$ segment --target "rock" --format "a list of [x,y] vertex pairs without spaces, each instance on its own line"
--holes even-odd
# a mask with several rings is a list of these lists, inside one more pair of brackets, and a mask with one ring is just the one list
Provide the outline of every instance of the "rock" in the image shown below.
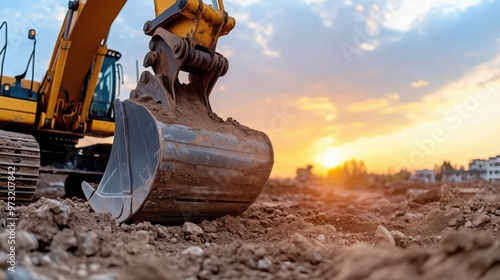
[[396,244],[400,246],[403,245],[407,242],[408,238],[405,234],[399,231],[394,230],[390,232]]
[[319,220],[323,221],[327,220],[327,216],[326,213],[322,212],[317,215],[317,216]]
[[109,274],[92,274],[86,279],[91,280],[112,280],[116,279],[115,277]]
[[[132,262],[129,266],[125,268],[121,277],[113,277],[113,279],[144,279],[142,280],[151,279],[174,280],[181,279],[178,274],[176,270],[170,267],[169,262],[171,261],[165,259],[146,258],[148,259],[143,259],[137,262]],[[186,279],[187,277],[182,278]]]
[[29,270],[24,267],[20,266],[16,266],[15,272],[9,271],[7,271],[7,278],[5,279],[14,280],[29,280],[34,279],[33,275],[31,274]]
[[37,250],[39,245],[36,237],[34,234],[24,231],[17,231],[16,236],[16,249],[23,250],[32,251]]
[[258,247],[258,249],[256,249],[254,253],[257,258],[262,258],[267,255],[267,251],[266,248],[261,246],[262,247]]
[[288,219],[289,219],[293,220],[297,218],[295,215],[291,214],[290,214],[285,217]]
[[257,263],[257,269],[263,271],[269,271],[271,267],[272,264],[271,261],[266,258],[262,258],[264,259],[259,259]]
[[212,238],[213,239],[217,239],[218,238],[218,234],[216,233],[208,233],[208,237]]
[[187,222],[185,222],[182,228],[183,232],[187,235],[202,235],[203,233],[203,229],[197,225],[193,223]]
[[79,269],[76,271],[76,275],[81,278],[86,278],[88,276],[88,272],[84,269]]
[[50,251],[60,249],[64,251],[77,247],[78,243],[73,231],[67,228],[66,228],[62,230],[62,231],[55,235],[51,243],[50,247]]
[[62,203],[56,200],[50,199],[46,199],[47,204],[52,212],[55,213],[54,217],[54,221],[59,225],[67,225],[71,211],[69,206]]
[[434,188],[424,190],[420,189],[409,189],[408,188],[407,193],[409,200],[415,203],[422,204],[426,204],[431,202],[438,201],[440,200],[442,195],[441,188],[442,187],[432,187]]
[[165,231],[160,227],[159,226],[156,230],[158,238],[166,238],[167,235]]
[[378,245],[382,244],[387,243],[393,246],[396,246],[395,241],[390,232],[383,226],[379,225],[375,233],[374,244],[372,245]]
[[204,251],[203,249],[197,246],[193,246],[186,249],[181,252],[182,255],[194,255],[199,256],[203,255]]
[[491,219],[487,214],[483,213],[479,213],[472,219],[471,224],[472,222],[472,227],[476,228],[491,221]]
[[139,245],[143,245],[148,244],[150,240],[150,236],[148,232],[144,230],[140,230],[136,232],[135,232],[133,236],[133,238]]
[[77,239],[77,243],[78,251],[84,255],[89,256],[91,256],[95,254],[99,251],[100,247],[100,242],[98,237],[96,233],[92,231],[88,231],[90,232],[79,232],[75,233],[76,239]]
[[326,242],[326,238],[323,234],[319,234],[321,235],[318,235],[317,239],[319,239],[317,240],[323,243]]
[[474,238],[472,243],[474,247],[479,249],[486,248],[487,248],[494,245],[495,241],[495,238],[492,232],[490,231],[482,231],[484,232],[479,232]]
[[471,244],[474,238],[474,234],[469,230],[465,230],[461,229],[463,230],[453,231],[447,232],[444,236],[441,245],[441,250],[449,254],[453,254],[464,249],[468,244]]
[[334,232],[338,231],[336,229],[333,225],[325,225],[324,227],[329,230],[333,232]]
[[[5,251],[1,250],[0,251],[0,271],[2,271],[2,269],[5,269],[9,267],[9,264],[6,262],[9,261],[9,257]],[[2,279],[1,277],[0,279]]]
[[407,212],[404,217],[404,221],[408,223],[411,223],[422,218],[424,214],[418,213]]
[[[16,232],[12,232],[13,234],[15,233],[15,243],[16,250],[25,251],[23,250],[29,251],[33,251],[38,249],[38,241],[35,235],[31,233],[27,232],[23,230],[17,230]],[[14,239],[9,239],[11,233],[8,229],[0,234],[0,248],[8,252],[10,247],[9,240],[14,240]]]
[[472,226],[472,222],[471,221],[467,221],[464,225],[464,227],[469,228],[473,227]]
[[124,232],[128,232],[130,230],[130,226],[124,223],[120,225],[120,227]]
[[89,270],[93,272],[96,272],[100,270],[101,266],[102,265],[95,263],[93,263],[89,265]]
[[213,233],[217,232],[217,227],[215,225],[211,224],[205,224],[201,226],[204,231],[205,232],[209,233]]
[[298,249],[302,251],[305,251],[310,250],[313,245],[312,244],[307,238],[302,235],[298,233],[294,233],[291,238],[291,243]]

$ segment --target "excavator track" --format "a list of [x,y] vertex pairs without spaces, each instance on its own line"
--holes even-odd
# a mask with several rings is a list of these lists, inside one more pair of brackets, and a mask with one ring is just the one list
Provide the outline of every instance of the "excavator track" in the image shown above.
[[8,131],[0,130],[0,199],[5,201],[14,202],[17,204],[29,204],[33,199],[37,186],[39,174],[40,160],[40,150],[39,145],[33,136],[25,134],[12,132]]

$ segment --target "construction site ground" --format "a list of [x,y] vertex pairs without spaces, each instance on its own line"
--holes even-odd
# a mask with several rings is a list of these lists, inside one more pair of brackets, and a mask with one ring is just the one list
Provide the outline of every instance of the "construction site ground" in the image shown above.
[[[7,272],[9,255],[7,220],[7,210],[2,211],[0,217],[0,279],[25,279],[87,279],[94,280],[117,279],[362,279],[500,279],[500,186],[480,181],[465,183],[385,183],[371,186],[345,187],[333,186],[326,182],[298,183],[294,181],[269,181],[260,197],[246,212],[236,217],[228,216],[195,224],[163,225],[146,222],[135,224],[118,224],[108,215],[94,213],[87,202],[77,199],[60,199],[65,190],[57,176],[44,176],[40,184],[36,202],[26,206],[17,206],[16,249],[16,272]],[[1,209],[6,209],[7,203],[0,202]]]

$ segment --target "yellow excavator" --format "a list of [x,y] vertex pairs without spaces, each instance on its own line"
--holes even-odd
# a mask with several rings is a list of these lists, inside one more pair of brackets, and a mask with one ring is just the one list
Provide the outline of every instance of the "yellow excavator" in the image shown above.
[[[142,73],[136,89],[132,90],[129,99],[122,101],[116,98],[123,76],[119,60],[122,54],[107,47],[107,38],[111,25],[127,0],[71,0],[48,69],[41,82],[34,82],[36,31],[31,29],[28,36],[33,42],[33,50],[24,73],[14,77],[3,76],[3,64],[7,49],[7,23],[2,24],[0,31],[5,33],[5,43],[0,52],[1,65],[0,88],[0,199],[30,202],[36,190],[39,173],[55,173],[68,175],[65,186],[66,193],[71,196],[84,194],[94,211],[111,214],[118,222],[139,221],[168,222],[210,219],[229,214],[236,215],[246,210],[260,193],[271,172],[274,160],[272,144],[265,134],[242,125],[232,119],[222,120],[211,109],[209,96],[217,80],[228,71],[228,60],[215,50],[218,38],[229,33],[235,25],[235,20],[225,11],[223,0],[215,0],[209,5],[200,0],[154,0],[156,17],[144,24],[144,33],[152,38],[143,64],[154,71]],[[114,136],[113,145],[100,144],[81,148],[76,147],[78,140],[86,136],[105,137]],[[189,83],[180,83],[178,77],[181,71],[189,73]],[[25,79],[31,64],[32,80]],[[15,176],[15,188],[7,182]],[[99,182],[96,189],[91,182]]]

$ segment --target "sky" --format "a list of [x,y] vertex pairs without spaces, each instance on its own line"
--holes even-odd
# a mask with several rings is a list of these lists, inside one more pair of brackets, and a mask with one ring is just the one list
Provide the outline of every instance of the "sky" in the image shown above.
[[[229,72],[221,78],[211,95],[212,108],[222,118],[232,117],[243,124],[267,133],[273,143],[275,155],[274,177],[294,177],[296,168],[312,164],[317,175],[326,175],[327,169],[352,158],[364,160],[369,171],[381,173],[393,172],[403,168],[412,170],[433,167],[444,160],[466,166],[472,158],[486,158],[500,154],[500,125],[494,124],[500,117],[500,31],[500,0],[423,0],[419,1],[399,0],[298,0],[276,1],[248,0],[225,0],[227,13],[236,18],[237,25],[230,34],[220,39],[217,50],[230,60]],[[32,46],[26,35],[29,28],[38,29],[36,79],[41,79],[48,65],[57,34],[66,12],[67,0],[11,1],[1,0],[0,5],[0,19],[9,21],[9,46],[3,74],[14,75],[23,72]],[[154,17],[153,1],[129,0],[112,27],[107,47],[121,51],[126,83],[122,88],[122,98],[126,98],[136,84],[135,60],[142,61],[150,40],[142,31],[143,22]]]

